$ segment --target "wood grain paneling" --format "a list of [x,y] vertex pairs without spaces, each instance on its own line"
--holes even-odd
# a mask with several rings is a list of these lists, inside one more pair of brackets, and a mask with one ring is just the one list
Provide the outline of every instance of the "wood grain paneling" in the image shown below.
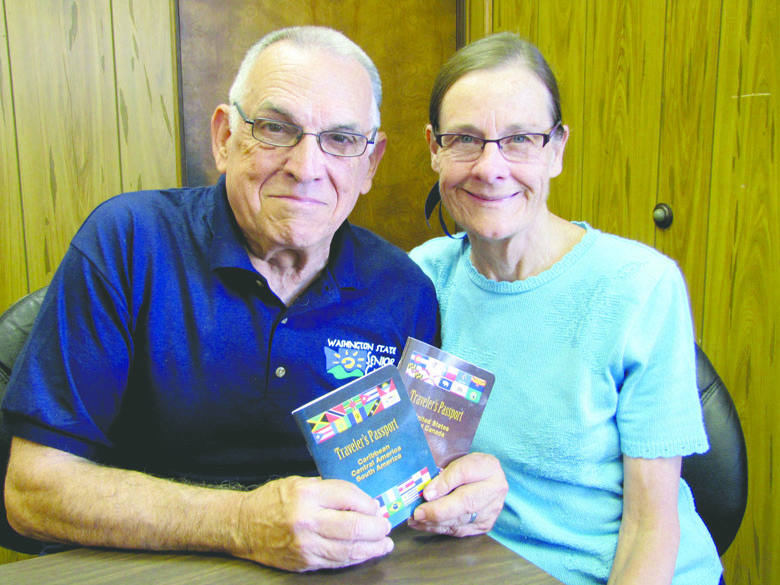
[[[175,40],[175,5],[171,2],[124,0],[113,0],[113,31],[117,84],[117,106],[119,121],[119,138],[123,191],[157,188],[169,188],[180,184],[179,128]],[[153,124],[138,122],[153,119]]]
[[493,0],[462,0],[465,7],[465,11],[463,23],[466,29],[464,37],[468,42],[472,42],[490,34],[494,32],[493,27]]
[[586,27],[587,3],[577,0],[563,0],[556,2],[540,2],[536,43],[555,73],[559,85],[563,122],[569,126],[570,133],[564,156],[564,165],[562,174],[552,181],[548,205],[553,212],[566,219],[575,220],[583,219],[582,204],[583,153],[591,146],[585,142],[585,83]]
[[652,245],[654,241],[654,225],[651,219],[656,194],[663,63],[664,11],[658,9],[659,3],[640,0],[627,0],[618,2],[588,2],[585,77],[585,92],[583,138],[583,216],[599,229],[639,240]]
[[670,229],[656,229],[656,248],[679,262],[687,282],[697,334],[701,338],[704,304],[705,264],[708,229],[708,213],[712,152],[720,22],[720,3],[704,2],[694,11],[687,2],[668,2],[664,51],[664,70],[657,201],[669,204],[673,210],[674,220]]
[[430,160],[423,133],[427,118],[428,97],[438,68],[455,50],[456,0],[438,0],[427,2],[404,0],[389,3],[382,0],[345,0],[338,2],[310,0],[291,0],[282,4],[273,1],[221,0],[179,0],[187,183],[192,184],[210,184],[218,179],[211,152],[208,122],[215,107],[224,102],[236,71],[247,49],[268,31],[287,26],[309,24],[330,26],[343,32],[361,46],[375,62],[383,81],[382,129],[388,134],[388,146],[370,193],[361,197],[350,218],[353,223],[368,227],[405,250],[442,233],[435,223],[433,229],[427,229],[422,212],[423,201],[436,176],[430,168]]
[[117,127],[110,4],[87,1],[72,1],[62,10],[52,10],[48,3],[32,3],[21,0],[5,0],[12,69],[25,234],[30,282],[32,289],[48,283],[75,231],[89,212],[108,195],[120,190]]
[[545,3],[538,0],[527,0],[522,2],[494,2],[492,8],[492,32],[498,32],[507,31],[516,33],[522,37],[528,39],[534,39],[538,38],[538,25],[540,5]]
[[749,495],[747,514],[734,544],[726,554],[727,583],[752,584],[780,583],[780,461],[780,410],[777,406],[777,372],[780,365],[780,174],[780,143],[777,138],[780,119],[780,9],[776,0],[723,3],[712,172],[704,322],[704,345],[731,391],[744,426],[748,451]]
[[27,291],[27,272],[22,225],[23,224],[17,153],[16,126],[14,118],[14,108],[9,60],[9,50],[5,19],[4,0],[0,5],[0,249],[2,253],[0,260],[0,312],[4,311],[14,301]]
[[19,561],[28,559],[33,558],[32,556],[2,548],[0,548],[0,565],[7,563]]
[[179,132],[175,35],[175,0],[114,0],[110,2],[75,1],[54,4],[21,0],[3,0],[2,54],[0,184],[3,191],[0,214],[0,311],[22,295],[48,282],[78,226],[98,203],[126,189],[180,186]]

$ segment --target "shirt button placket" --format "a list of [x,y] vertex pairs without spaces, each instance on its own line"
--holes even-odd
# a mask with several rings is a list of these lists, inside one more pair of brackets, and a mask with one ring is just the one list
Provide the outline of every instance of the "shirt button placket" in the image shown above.
[[[286,374],[286,368],[282,366],[278,366],[275,371],[275,373],[276,377],[280,379],[284,377]],[[279,321],[280,325],[284,325],[288,322],[288,318],[286,317]]]

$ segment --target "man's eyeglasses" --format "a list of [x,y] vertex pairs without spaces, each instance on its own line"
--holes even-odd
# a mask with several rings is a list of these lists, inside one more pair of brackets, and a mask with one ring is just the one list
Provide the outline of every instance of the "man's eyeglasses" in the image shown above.
[[538,156],[562,124],[559,120],[548,133],[520,133],[496,139],[487,139],[467,134],[451,133],[435,134],[436,141],[442,148],[446,149],[449,155],[455,159],[466,162],[475,160],[479,158],[487,143],[496,143],[500,151],[507,161],[520,162]]
[[277,147],[292,147],[297,145],[304,135],[315,136],[321,150],[325,153],[341,157],[355,157],[363,155],[369,144],[373,144],[377,133],[377,128],[373,130],[370,138],[360,134],[342,131],[325,131],[318,133],[308,133],[298,126],[293,124],[272,119],[263,118],[249,119],[238,103],[234,102],[235,107],[245,122],[251,126],[252,136],[260,142]]

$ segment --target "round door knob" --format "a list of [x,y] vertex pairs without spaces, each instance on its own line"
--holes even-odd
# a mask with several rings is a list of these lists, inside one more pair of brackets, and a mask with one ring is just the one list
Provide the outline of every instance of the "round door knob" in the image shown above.
[[657,227],[661,229],[666,229],[672,224],[673,218],[673,212],[671,207],[665,203],[658,203],[653,210],[653,219]]

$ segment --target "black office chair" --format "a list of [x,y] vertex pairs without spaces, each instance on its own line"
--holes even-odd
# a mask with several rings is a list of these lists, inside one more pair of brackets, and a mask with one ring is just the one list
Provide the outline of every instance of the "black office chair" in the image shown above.
[[[4,399],[12,368],[31,330],[46,291],[46,286],[23,297],[6,310],[0,317],[0,405]],[[4,490],[0,489],[0,513],[0,547],[28,554],[39,554],[43,545],[38,541],[26,538],[15,532],[7,522],[4,494]],[[11,436],[0,429],[0,467],[2,471],[2,482],[0,488],[4,487],[6,471],[10,452]],[[0,423],[2,423],[2,413],[0,409]]]
[[696,349],[697,384],[711,450],[704,454],[685,457],[682,464],[682,476],[691,488],[698,512],[712,536],[719,554],[723,555],[733,541],[742,521],[746,507],[748,482],[746,445],[738,414],[728,390],[698,343]]

